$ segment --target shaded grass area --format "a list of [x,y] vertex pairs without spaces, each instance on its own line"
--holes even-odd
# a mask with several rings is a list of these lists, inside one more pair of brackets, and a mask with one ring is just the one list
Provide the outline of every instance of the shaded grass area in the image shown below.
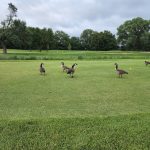
[[8,50],[8,54],[2,54],[2,49],[0,55],[0,60],[72,60],[72,59],[76,60],[80,60],[84,59],[89,60],[106,59],[150,59],[150,53],[148,52],[137,52],[129,51],[131,52],[125,51],[87,51],[77,51],[59,50],[54,50],[44,51],[40,52],[36,50],[31,51],[23,50]]
[[98,149],[107,150],[112,150],[116,149],[123,150],[131,149],[140,150],[146,150],[150,149],[150,141],[149,143],[150,135],[150,129],[149,127],[150,123],[149,114],[136,114],[138,115],[119,116],[115,117],[97,118],[74,118],[67,119],[63,118],[59,119],[50,119],[46,121],[40,120],[24,120],[0,121],[0,143],[1,149],[9,150],[10,149],[20,150],[21,149],[46,149],[57,150],[64,149],[89,150],[93,149],[98,150]]

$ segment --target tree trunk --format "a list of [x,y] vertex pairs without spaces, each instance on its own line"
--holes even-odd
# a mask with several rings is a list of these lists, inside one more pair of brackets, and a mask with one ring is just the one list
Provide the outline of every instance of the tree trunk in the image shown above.
[[2,42],[3,54],[7,54],[7,50],[6,45]]

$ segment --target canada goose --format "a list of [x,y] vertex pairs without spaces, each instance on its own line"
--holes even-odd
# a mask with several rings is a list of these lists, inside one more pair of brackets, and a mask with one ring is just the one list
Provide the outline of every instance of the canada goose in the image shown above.
[[65,66],[63,61],[62,63],[61,61],[61,66],[63,70],[63,72],[68,70],[70,68],[66,66]]
[[42,66],[45,64],[41,63],[40,66],[40,72],[42,75],[42,72],[45,76],[45,72],[46,72],[44,67]]
[[73,75],[75,71],[75,67],[77,64],[76,63],[72,65],[72,67],[67,70],[67,74],[71,74],[70,75],[73,79]]
[[149,61],[145,61],[145,64],[146,66],[150,64],[150,62]]
[[123,73],[124,74],[128,74],[129,73],[123,70],[118,69],[118,65],[119,64],[115,63],[117,74],[120,75],[118,76],[122,78]]

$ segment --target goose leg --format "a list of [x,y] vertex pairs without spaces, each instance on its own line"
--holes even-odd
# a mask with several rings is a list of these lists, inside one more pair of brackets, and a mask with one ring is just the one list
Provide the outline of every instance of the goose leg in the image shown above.
[[71,77],[73,78],[73,73],[71,73]]

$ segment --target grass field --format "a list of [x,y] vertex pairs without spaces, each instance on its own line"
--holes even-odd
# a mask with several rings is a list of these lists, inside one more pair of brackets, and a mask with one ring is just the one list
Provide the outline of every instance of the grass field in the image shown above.
[[[70,78],[66,73],[63,73],[60,67],[60,60],[41,60],[45,63],[46,72],[45,76],[40,75],[38,69],[41,62],[40,60],[1,60],[0,63],[0,125],[0,149],[52,149],[103,149],[113,150],[115,149],[122,150],[133,149],[146,150],[150,149],[150,127],[150,86],[149,82],[150,66],[146,67],[144,64],[144,59],[115,59],[87,60],[86,59],[80,60],[76,59],[72,60],[63,60],[70,67],[75,61],[78,65],[74,78]],[[119,65],[119,67],[129,72],[129,74],[124,76],[122,79],[117,77],[114,64],[116,61]],[[140,53],[135,52],[135,55],[140,55]],[[149,56],[149,52],[145,55]],[[16,53],[12,55],[18,56]]]
[[74,60],[87,60],[112,59],[150,59],[150,52],[144,52],[126,51],[117,51],[119,50],[113,51],[77,51],[71,50],[73,51],[63,50],[50,50],[48,51],[44,50],[41,52],[40,52],[36,50],[28,51],[30,50],[10,50],[12,49],[8,50],[8,54],[7,55],[3,55],[2,52],[2,50],[0,50],[0,60]]

